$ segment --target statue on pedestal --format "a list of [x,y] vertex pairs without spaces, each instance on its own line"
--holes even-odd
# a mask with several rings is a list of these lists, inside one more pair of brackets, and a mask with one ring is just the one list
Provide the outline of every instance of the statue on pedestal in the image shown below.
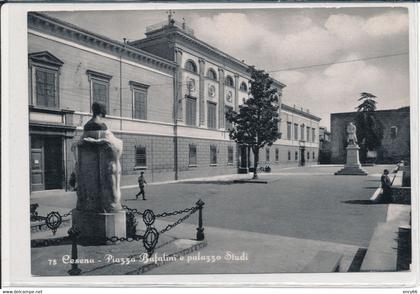
[[335,175],[366,175],[368,174],[362,167],[359,160],[359,149],[356,133],[356,127],[352,121],[346,126],[347,137],[346,158],[346,162],[343,168],[335,173]]
[[[121,171],[120,158],[122,154],[123,145],[121,140],[115,137],[102,120],[106,113],[105,106],[95,102],[92,106],[93,117],[85,124],[83,134],[77,145],[79,153],[77,180],[78,185],[77,194],[78,196],[77,209],[84,210],[93,210],[99,212],[110,212],[122,210],[120,186]],[[89,160],[99,160],[99,173],[94,171],[95,167],[90,164]],[[98,188],[95,194],[99,193],[98,197],[92,197],[92,188]],[[94,179],[89,176],[92,172],[100,178]]]
[[121,202],[121,193],[120,189],[121,171],[120,158],[122,154],[123,144],[121,140],[115,137],[103,121],[106,114],[105,106],[95,101],[92,105],[93,117],[85,124],[81,138],[72,148],[76,162],[75,167],[75,171],[77,186],[77,205],[73,215],[73,224],[75,224],[82,230],[82,235],[89,236],[93,235],[100,236],[125,236],[125,212],[122,207]]
[[350,122],[347,127],[347,141],[348,145],[357,145],[357,141],[356,130],[356,126],[352,123],[354,122]]

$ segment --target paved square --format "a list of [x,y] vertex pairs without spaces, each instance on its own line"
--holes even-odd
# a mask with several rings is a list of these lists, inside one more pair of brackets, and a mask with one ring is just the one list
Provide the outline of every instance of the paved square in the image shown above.
[[[260,178],[269,180],[267,184],[238,184],[228,180],[189,181],[170,184],[147,185],[146,190],[147,201],[135,200],[136,188],[123,189],[123,203],[132,208],[153,210],[157,213],[182,209],[193,206],[196,201],[201,198],[206,202],[203,213],[204,226],[300,238],[348,244],[363,247],[367,247],[374,229],[378,222],[385,221],[387,205],[379,204],[373,205],[363,204],[379,185],[379,175],[385,166],[368,167],[369,176],[334,176],[333,173],[341,167],[319,166],[315,167],[291,168],[277,171],[270,174],[261,174]],[[41,206],[62,207],[68,209],[74,208],[76,198],[74,193],[69,197],[60,197],[52,196],[35,199]],[[193,216],[186,221],[192,224],[197,224],[197,217]],[[164,219],[166,220],[176,220],[177,216]]]

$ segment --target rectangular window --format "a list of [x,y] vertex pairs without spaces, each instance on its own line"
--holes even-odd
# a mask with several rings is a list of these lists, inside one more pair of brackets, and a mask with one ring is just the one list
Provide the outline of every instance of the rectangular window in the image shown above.
[[291,153],[292,152],[288,151],[288,159],[290,162],[291,158]]
[[105,82],[97,80],[92,80],[92,102],[97,102],[107,105],[108,97],[108,90],[109,86],[107,82]]
[[292,139],[292,135],[291,132],[292,134],[292,129],[291,122],[287,122],[287,139],[290,140]]
[[310,139],[310,127],[307,127],[306,130],[306,141],[308,141],[309,143]]
[[216,105],[215,103],[207,102],[207,127],[212,129],[216,129]]
[[212,165],[216,165],[217,163],[217,146],[213,145],[210,145],[210,164]]
[[50,108],[58,108],[58,86],[57,79],[58,73],[57,71],[41,68],[35,68],[35,88],[36,98],[35,96],[36,105],[38,106]]
[[[228,130],[232,128],[232,123],[228,120],[226,119],[226,115],[225,117],[225,129]],[[232,107],[226,106],[225,107],[225,114],[229,112],[229,111],[233,109]]]
[[298,124],[294,124],[294,140],[298,140]]
[[279,160],[279,150],[277,147],[275,150],[275,161],[278,162]]
[[304,128],[305,128],[303,123],[300,127],[301,134],[300,135],[301,140],[304,141],[305,140],[304,135]]
[[313,152],[312,155],[313,159],[315,159],[315,152]]
[[266,161],[269,162],[270,160],[270,148],[266,148]]
[[312,128],[312,142],[315,142],[315,128]]
[[295,160],[298,160],[298,151],[295,151]]
[[189,166],[196,166],[197,164],[197,149],[196,145],[192,144],[190,144],[189,147]]
[[141,145],[140,146],[136,146],[136,167],[145,167],[147,166],[146,157],[146,147]]
[[186,100],[186,124],[189,125],[195,126],[196,124],[196,98],[187,97]]
[[310,158],[310,154],[311,153],[307,152],[307,157],[308,161]]
[[133,97],[133,118],[145,120],[147,119],[147,88],[137,87],[132,87]]
[[231,165],[233,164],[233,160],[234,156],[233,148],[232,146],[228,146],[228,164]]
[[109,113],[109,87],[111,76],[104,74],[88,70],[87,72],[90,84],[91,96],[91,103],[96,102],[100,103],[104,105],[105,105],[107,113]]

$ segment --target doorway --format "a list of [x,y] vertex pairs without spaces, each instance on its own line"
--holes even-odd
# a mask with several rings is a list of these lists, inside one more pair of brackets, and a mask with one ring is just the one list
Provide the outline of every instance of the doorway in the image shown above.
[[240,146],[239,147],[239,155],[240,153],[239,160],[239,165],[238,172],[241,173],[248,173],[249,171],[249,156],[248,147],[246,146],[242,145]]
[[64,174],[63,163],[63,148],[62,137],[56,136],[31,136],[31,191],[58,189],[62,189],[63,187]]
[[304,166],[305,164],[305,147],[300,147],[300,159],[299,164],[300,166]]

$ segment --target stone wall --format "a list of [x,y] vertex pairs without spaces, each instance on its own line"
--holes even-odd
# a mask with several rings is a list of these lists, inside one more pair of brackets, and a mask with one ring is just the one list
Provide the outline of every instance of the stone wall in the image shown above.
[[[405,160],[409,162],[410,158],[410,112],[408,107],[399,109],[377,111],[374,113],[383,126],[384,136],[382,141],[382,145],[377,151],[377,159],[376,163],[395,163],[401,160]],[[355,122],[357,112],[349,112],[347,113],[335,113],[331,114],[331,149],[332,153],[331,158],[332,163],[345,163],[345,158],[346,154],[345,149],[347,135],[346,131],[346,127],[349,122]],[[397,127],[397,134],[394,138],[391,134],[391,127]]]
[[[175,180],[175,141],[174,137],[166,136],[158,136],[138,134],[114,132],[115,136],[123,140],[123,154],[121,158],[122,174],[130,179],[131,185],[136,184],[136,178],[143,170],[148,182],[158,182]],[[227,174],[236,174],[238,171],[238,151],[236,142],[225,140],[216,140],[181,137],[177,139],[178,149],[178,179],[183,179],[222,175]],[[270,165],[272,171],[286,167],[298,166],[300,161],[299,147],[280,145],[273,145],[269,148],[270,160],[266,162],[266,147],[260,150],[260,157],[259,166]],[[65,141],[66,181],[67,188],[69,188],[68,183],[71,174],[74,168],[74,163],[73,156],[71,152],[71,145],[79,140],[82,133],[82,130],[77,130],[75,134],[74,138],[70,138]],[[136,146],[146,146],[146,163],[147,167],[136,167]],[[317,164],[318,158],[318,148],[305,148],[305,164],[310,165]],[[189,147],[192,143],[196,146],[197,156],[197,164],[193,166],[189,166]],[[210,164],[210,145],[216,146],[217,150],[217,164],[214,165]],[[233,163],[228,163],[228,146],[233,147]],[[277,148],[279,151],[279,160],[276,162],[275,154]],[[251,150],[251,166],[253,166],[253,156]],[[295,152],[298,152],[298,160],[295,159]],[[290,152],[290,161],[288,158],[288,152]],[[309,151],[309,160],[306,158]]]
[[[178,161],[179,179],[195,178],[199,177],[214,176],[226,174],[232,174],[237,173],[237,153],[236,144],[231,141],[224,141],[189,138],[178,138]],[[189,148],[190,144],[196,145],[197,159],[197,164],[193,166],[189,166]],[[217,164],[214,165],[210,164],[210,145],[216,146],[217,152]],[[228,146],[233,147],[233,163],[228,163]]]

